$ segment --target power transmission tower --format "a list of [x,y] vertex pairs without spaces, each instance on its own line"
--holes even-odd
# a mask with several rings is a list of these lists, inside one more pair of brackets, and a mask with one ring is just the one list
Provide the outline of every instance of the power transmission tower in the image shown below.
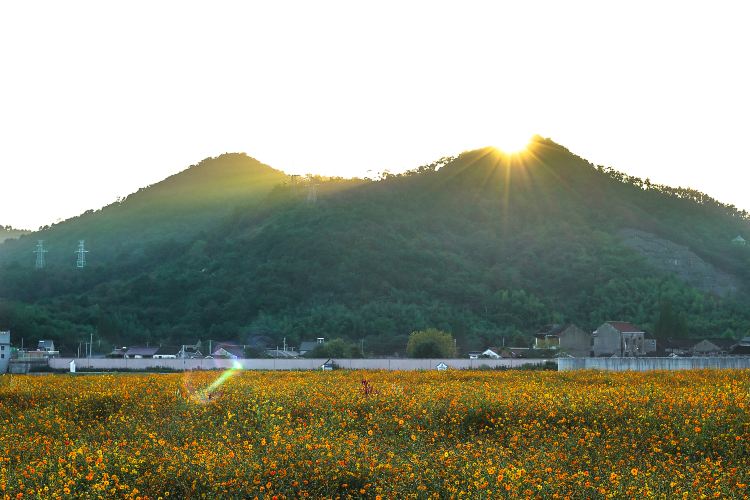
[[43,240],[39,240],[35,250],[32,252],[36,254],[36,258],[35,267],[37,269],[42,269],[46,266],[45,258],[44,254],[48,252],[44,247]]
[[86,254],[89,251],[84,249],[84,240],[79,240],[78,249],[74,253],[78,254],[76,265],[77,268],[84,268],[86,265]]
[[298,186],[300,175],[294,174],[290,176],[290,177],[292,189],[293,194],[297,194],[298,190]]
[[317,184],[312,183],[308,185],[307,200],[308,204],[315,204],[317,200],[317,188],[318,184]]

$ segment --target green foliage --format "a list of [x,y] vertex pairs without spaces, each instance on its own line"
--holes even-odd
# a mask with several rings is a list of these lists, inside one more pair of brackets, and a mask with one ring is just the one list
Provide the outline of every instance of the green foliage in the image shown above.
[[687,330],[687,323],[683,315],[681,315],[674,311],[671,301],[665,299],[661,304],[658,318],[654,327],[654,333],[658,339],[679,338],[686,336]]
[[429,328],[425,330],[415,331],[410,334],[406,349],[407,354],[413,358],[440,358],[455,357],[456,353],[455,343],[452,334],[433,328]]
[[358,358],[363,357],[359,347],[352,342],[341,338],[337,338],[318,345],[310,352],[306,354],[306,357],[311,358]]
[[[359,353],[362,339],[368,356],[403,354],[410,333],[432,327],[453,333],[462,352],[503,345],[529,346],[534,332],[543,324],[572,322],[589,331],[608,320],[627,320],[651,331],[707,337],[750,331],[750,311],[746,306],[750,281],[750,248],[730,244],[738,234],[750,239],[747,215],[693,191],[667,188],[591,165],[550,141],[538,138],[528,159],[514,163],[485,148],[438,161],[402,175],[388,174],[378,181],[307,178],[294,180],[242,154],[213,158],[105,208],[0,245],[0,329],[12,329],[14,339],[50,338],[71,349],[90,334],[118,345],[150,342],[177,345],[210,338],[243,342],[257,333],[279,343],[285,338],[293,344],[320,336],[341,340],[339,352]],[[694,288],[665,271],[654,270],[639,254],[623,245],[618,232],[624,228],[640,229],[685,246],[740,283],[737,292],[721,296]],[[80,238],[88,240],[90,267],[75,270],[73,251]],[[32,251],[37,239],[46,240],[48,268],[35,271]],[[317,184],[317,202],[308,201],[308,185]]]

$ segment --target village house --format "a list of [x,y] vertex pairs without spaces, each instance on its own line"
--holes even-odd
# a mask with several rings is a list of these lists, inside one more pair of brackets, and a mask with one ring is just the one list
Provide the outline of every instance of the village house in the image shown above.
[[0,374],[7,373],[10,356],[10,331],[0,331]]
[[314,341],[302,341],[300,344],[299,351],[298,355],[303,356],[312,351],[319,345],[325,343],[325,337],[319,337]]
[[[614,321],[607,321],[600,326],[592,333],[593,343],[593,356],[597,357],[602,356],[630,357],[643,356],[649,353],[646,349],[646,333],[640,328],[628,322]],[[655,351],[656,343],[655,341],[647,343],[650,350]]]
[[161,346],[153,355],[153,359],[177,359],[179,356],[181,351],[181,347],[177,346]]
[[732,349],[731,354],[734,355],[750,355],[750,337],[743,337]]
[[662,354],[666,356],[678,356],[683,357],[692,355],[692,348],[695,343],[695,341],[688,339],[674,339],[670,338],[662,341],[659,351]]
[[721,338],[712,338],[710,339],[704,339],[699,341],[692,346],[692,352],[693,356],[725,356],[730,354],[734,347],[738,345],[737,341],[733,339]]
[[213,349],[211,356],[214,358],[237,359],[245,359],[244,346],[228,343],[218,343]]
[[182,345],[180,349],[178,354],[178,358],[183,359],[195,359],[204,357],[200,349],[198,344],[194,345]]
[[116,348],[106,357],[115,358],[134,359],[153,358],[155,353],[159,350],[159,347],[137,346],[132,346],[130,347],[126,347]]
[[591,335],[575,325],[570,324],[566,325],[552,324],[544,326],[541,330],[534,334],[535,340],[533,347],[535,349],[552,349],[576,357],[586,357],[590,354],[591,348]]
[[299,357],[300,353],[292,348],[287,347],[285,350],[280,348],[269,348],[264,351],[266,355],[273,358],[282,359],[294,359]]

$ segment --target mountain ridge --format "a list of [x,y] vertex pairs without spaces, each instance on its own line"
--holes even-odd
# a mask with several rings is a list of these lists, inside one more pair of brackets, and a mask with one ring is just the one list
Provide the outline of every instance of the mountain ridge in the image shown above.
[[[197,202],[189,186],[204,184],[211,169],[202,168],[167,184],[179,186],[175,200],[149,192],[133,195],[114,208],[55,226],[57,240],[74,241],[86,228],[99,231],[100,241],[92,241],[91,265],[83,271],[72,268],[72,250],[57,262],[50,251],[50,268],[37,272],[24,245],[48,235],[44,231],[0,247],[0,327],[56,334],[62,342],[89,331],[112,343],[141,342],[185,343],[200,338],[242,339],[259,334],[296,343],[319,335],[361,341],[374,355],[402,352],[408,332],[430,326],[452,331],[465,349],[498,344],[502,338],[525,342],[541,324],[567,321],[592,329],[605,320],[620,318],[653,329],[660,324],[658,335],[740,335],[750,330],[750,315],[742,308],[750,283],[749,249],[730,244],[736,234],[749,234],[747,214],[695,191],[661,186],[594,165],[549,140],[536,137],[526,154],[506,155],[492,148],[469,151],[398,175],[384,174],[380,180],[309,177],[293,178],[242,154],[221,155],[228,176]],[[623,242],[619,232],[626,227],[642,231],[684,247],[737,282],[736,290],[723,295],[709,293],[654,265]],[[231,187],[232,168],[252,164],[258,175]],[[155,210],[160,225],[147,237],[139,226]],[[669,310],[680,317],[670,333],[659,318]],[[102,240],[117,248],[106,258],[93,251]],[[222,164],[208,158],[202,166]]]

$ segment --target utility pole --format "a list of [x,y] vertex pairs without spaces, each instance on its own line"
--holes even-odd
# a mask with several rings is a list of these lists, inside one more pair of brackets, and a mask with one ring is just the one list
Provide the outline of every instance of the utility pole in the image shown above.
[[93,337],[93,333],[90,333],[89,352],[88,358],[90,359],[92,355]]

